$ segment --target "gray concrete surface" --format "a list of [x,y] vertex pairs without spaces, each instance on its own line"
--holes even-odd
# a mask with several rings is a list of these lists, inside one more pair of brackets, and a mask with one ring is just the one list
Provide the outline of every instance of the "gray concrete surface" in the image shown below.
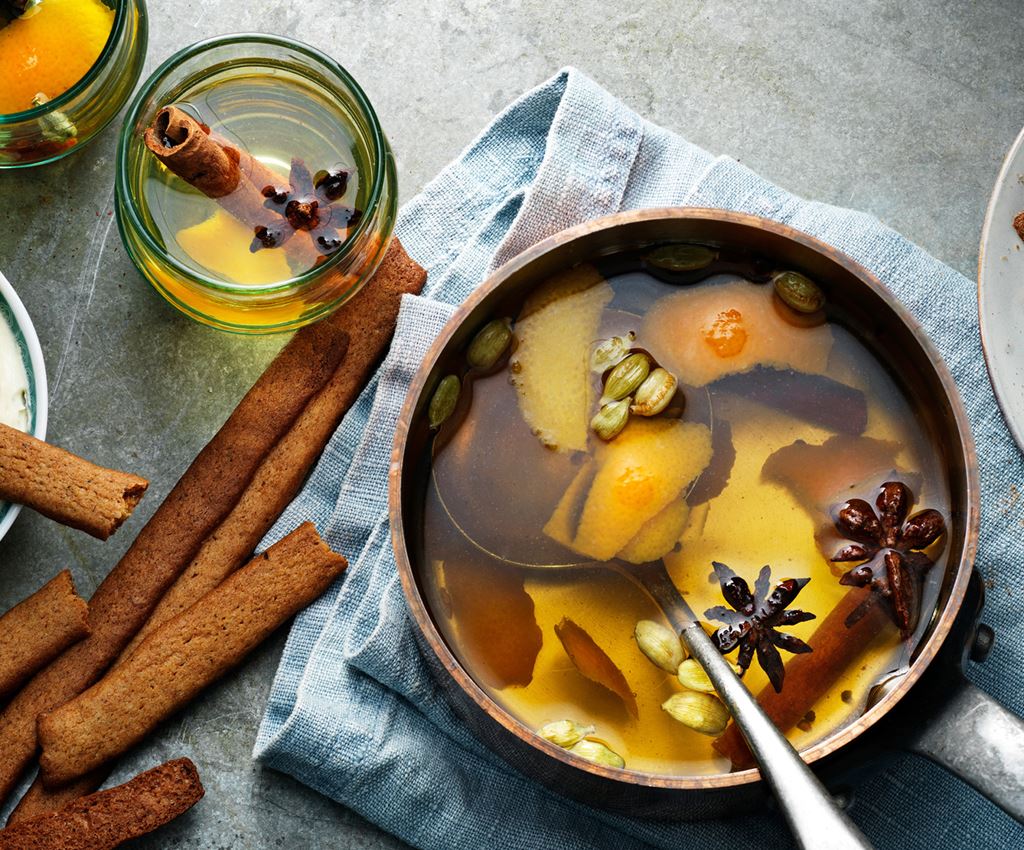
[[[325,49],[355,73],[375,104],[398,156],[402,199],[408,199],[508,101],[569,63],[586,71],[640,112],[717,153],[730,153],[790,189],[817,199],[870,211],[973,278],[982,214],[1003,153],[1024,121],[1024,31],[1016,2],[786,0],[774,3],[643,0],[634,3],[449,0],[265,0],[259,4],[176,0],[151,4],[150,69],[188,42],[242,28],[285,33]],[[118,126],[112,126],[79,155],[49,168],[0,175],[0,266],[24,300],[42,339],[51,381],[51,439],[103,463],[138,471],[153,480],[149,495],[128,525],[106,545],[25,512],[0,547],[0,609],[4,609],[67,565],[86,594],[97,585],[186,466],[283,341],[227,336],[193,324],[166,305],[135,272],[120,244],[112,216],[114,148]],[[282,634],[131,758],[121,774],[182,753],[197,760],[209,793],[200,807],[138,848],[391,848],[403,846],[350,811],[251,761],[250,749],[283,642]]]

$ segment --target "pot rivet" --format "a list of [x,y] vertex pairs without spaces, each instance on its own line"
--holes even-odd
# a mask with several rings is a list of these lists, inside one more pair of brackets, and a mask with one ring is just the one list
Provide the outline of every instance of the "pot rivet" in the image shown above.
[[983,623],[979,623],[976,630],[970,650],[970,660],[980,663],[985,661],[989,655],[994,644],[995,638],[994,630],[988,625]]

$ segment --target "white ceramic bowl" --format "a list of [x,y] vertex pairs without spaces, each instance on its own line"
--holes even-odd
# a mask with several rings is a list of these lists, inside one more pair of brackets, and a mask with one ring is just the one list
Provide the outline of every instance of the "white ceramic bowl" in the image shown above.
[[[0,272],[0,321],[10,326],[21,353],[29,385],[29,397],[28,404],[30,432],[39,439],[45,439],[47,423],[48,399],[48,389],[42,350],[35,329],[23,304],[8,280]],[[21,506],[0,502],[0,540],[4,537],[21,510]]]
[[1020,447],[1024,450],[1024,244],[1012,226],[1014,216],[1024,209],[1024,130],[1022,130],[1007,154],[993,190],[982,231],[978,272],[979,321],[984,352],[995,393],[1010,430]]

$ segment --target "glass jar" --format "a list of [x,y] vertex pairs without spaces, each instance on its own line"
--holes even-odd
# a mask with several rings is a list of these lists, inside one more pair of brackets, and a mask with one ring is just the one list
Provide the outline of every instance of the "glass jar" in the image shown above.
[[0,115],[0,169],[28,167],[52,162],[78,150],[110,122],[127,100],[140,76],[146,54],[148,35],[147,13],[144,0],[103,0],[115,13],[111,31],[98,58],[82,79],[62,94],[26,111]]
[[[262,34],[242,34],[215,38],[195,44],[172,56],[145,82],[129,108],[118,144],[116,174],[116,216],[122,240],[137,269],[170,303],[190,317],[209,326],[240,333],[270,333],[292,330],[328,315],[359,290],[377,268],[389,245],[396,217],[397,194],[394,158],[372,107],[359,85],[338,63],[313,48],[290,39]],[[168,233],[156,223],[148,202],[148,181],[154,181],[154,158],[142,139],[157,113],[166,105],[187,103],[220,85],[220,80],[284,80],[310,92],[310,119],[329,105],[359,151],[359,179],[367,185],[359,219],[348,232],[344,244],[307,271],[275,282],[250,283],[228,280],[184,258],[168,244]],[[272,120],[272,108],[261,112]]]

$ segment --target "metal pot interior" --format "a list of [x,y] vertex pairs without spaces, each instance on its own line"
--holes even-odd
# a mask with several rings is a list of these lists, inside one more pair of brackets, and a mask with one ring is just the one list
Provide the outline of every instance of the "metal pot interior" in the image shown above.
[[740,246],[811,276],[825,288],[831,306],[847,318],[912,402],[946,470],[950,500],[946,564],[936,607],[908,672],[877,691],[873,704],[861,717],[803,752],[806,761],[816,761],[853,741],[876,722],[908,691],[939,650],[962,601],[973,563],[978,523],[976,459],[964,412],[950,374],[919,326],[875,277],[841,253],[811,237],[769,221],[742,214],[712,210],[677,208],[624,213],[581,226],[542,242],[496,272],[462,306],[439,337],[414,380],[396,433],[391,486],[392,524],[397,559],[407,599],[421,637],[450,691],[456,692],[470,713],[479,713],[488,743],[530,771],[530,758],[521,756],[528,749],[615,783],[681,790],[727,788],[758,781],[756,769],[709,776],[671,776],[633,771],[613,771],[582,760],[542,740],[492,700],[461,665],[443,637],[423,594],[421,565],[416,562],[417,542],[423,533],[421,505],[426,473],[424,462],[429,437],[426,409],[434,387],[486,319],[515,313],[528,291],[549,275],[599,255],[670,241],[690,241],[723,246]]

